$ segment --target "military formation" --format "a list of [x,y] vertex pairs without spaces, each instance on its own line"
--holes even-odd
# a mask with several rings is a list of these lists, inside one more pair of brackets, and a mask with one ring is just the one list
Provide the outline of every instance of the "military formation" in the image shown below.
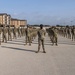
[[74,41],[75,41],[75,26],[70,26],[66,25],[68,26],[61,26],[59,27],[53,26],[47,29],[46,30],[48,34],[49,38],[50,36],[50,40],[52,43],[53,46],[55,42],[56,47],[58,44],[58,36],[56,35],[59,35],[66,38],[71,40]]
[[20,25],[17,29],[14,25],[9,26],[11,25],[0,25],[0,44],[3,42],[7,43],[7,41],[12,41],[12,39],[17,39],[17,36],[19,38],[25,36],[25,40],[26,46],[28,42],[29,44],[30,46],[32,42],[36,37],[37,35],[37,30],[39,30],[35,28],[27,25],[27,27],[21,26]]
[[73,41],[75,41],[75,26],[63,26],[65,27],[60,27],[58,31],[59,31],[59,35],[60,35],[64,37],[72,40]]
[[48,28],[44,29],[43,30],[43,25],[41,24],[39,28],[36,28],[32,26],[27,25],[27,27],[21,26],[20,25],[17,29],[15,26],[0,25],[0,46],[2,42],[8,43],[6,42],[8,41],[12,41],[12,39],[17,39],[17,36],[19,38],[24,36],[25,38],[25,45],[29,44],[27,45],[31,46],[32,43],[37,36],[38,38],[38,51],[36,52],[37,54],[40,50],[41,45],[42,45],[43,53],[46,53],[44,43],[46,35],[47,34],[50,39],[50,40],[52,44],[52,47],[54,45],[58,46],[58,35],[65,37],[72,40],[73,41],[75,41],[75,26],[70,26],[60,27],[52,26]]
[[51,43],[52,41],[52,47],[55,43],[56,47],[58,44],[58,40],[57,33],[58,31],[56,27],[53,26],[47,29],[46,30],[50,39]]

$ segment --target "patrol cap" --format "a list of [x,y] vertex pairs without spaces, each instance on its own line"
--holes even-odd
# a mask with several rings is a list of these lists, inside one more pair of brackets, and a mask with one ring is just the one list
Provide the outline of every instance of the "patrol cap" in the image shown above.
[[43,27],[43,24],[40,24],[40,27]]

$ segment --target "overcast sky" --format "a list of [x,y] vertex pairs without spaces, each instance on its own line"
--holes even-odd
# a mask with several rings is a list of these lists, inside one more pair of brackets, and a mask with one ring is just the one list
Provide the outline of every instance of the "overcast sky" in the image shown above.
[[65,24],[70,24],[71,26],[71,22],[73,24],[75,24],[75,0],[0,0],[0,13],[6,13],[10,14],[13,18],[26,19],[28,22],[28,24],[41,24],[39,23],[53,25],[59,24],[63,25],[63,24],[67,25]]

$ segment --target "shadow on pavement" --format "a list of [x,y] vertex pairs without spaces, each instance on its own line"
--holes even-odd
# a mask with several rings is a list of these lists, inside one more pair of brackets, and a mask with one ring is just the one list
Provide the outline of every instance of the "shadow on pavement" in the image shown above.
[[[52,45],[52,43],[46,43],[43,45]],[[39,43],[32,42],[32,44],[37,44]]]
[[25,44],[17,43],[11,42],[7,42],[7,44],[15,44],[19,45],[23,45]]
[[[75,43],[67,42],[58,42],[58,44],[70,45],[75,45]],[[51,42],[47,42],[43,45],[51,45],[52,47],[52,43]],[[33,44],[37,44],[39,43],[33,42],[31,43]]]
[[35,52],[37,51],[31,50],[24,49],[12,47],[0,46],[3,48],[7,48],[17,50],[27,51],[31,52]]
[[75,45],[75,43],[68,43],[66,42],[62,43],[63,42],[57,44],[62,44],[71,45]]

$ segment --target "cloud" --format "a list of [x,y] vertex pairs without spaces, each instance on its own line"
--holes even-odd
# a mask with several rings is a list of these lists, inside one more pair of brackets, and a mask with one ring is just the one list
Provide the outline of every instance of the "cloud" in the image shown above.
[[23,13],[16,13],[12,14],[13,17],[21,19],[26,19],[29,25],[30,24],[42,24],[40,23],[44,24],[53,25],[59,24],[63,25],[66,24],[64,25],[71,24],[71,21],[73,21],[73,25],[75,23],[74,20],[75,20],[75,16],[71,16],[67,17],[69,16],[63,17],[65,16],[61,17],[63,16],[59,16],[53,15],[55,16],[48,14],[44,14],[39,12],[35,12],[29,13],[21,12]]

